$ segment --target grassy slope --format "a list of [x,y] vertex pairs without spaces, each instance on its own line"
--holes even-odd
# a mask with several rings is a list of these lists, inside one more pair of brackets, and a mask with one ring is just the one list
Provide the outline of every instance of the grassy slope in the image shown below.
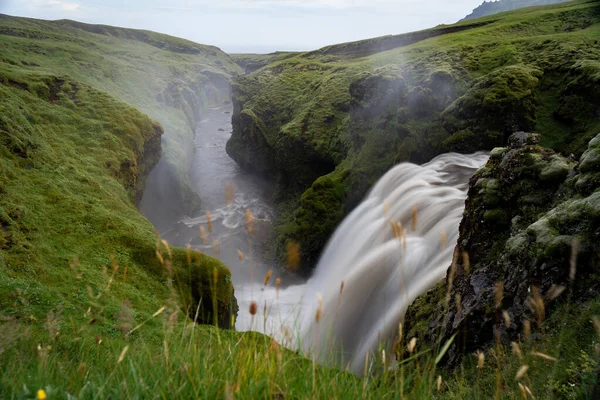
[[[422,162],[437,154],[451,150],[467,152],[501,145],[512,130],[535,130],[542,134],[542,144],[563,152],[580,154],[600,128],[595,109],[600,53],[597,43],[600,35],[600,2],[580,0],[563,4],[519,10],[454,25],[452,33],[444,26],[424,32],[433,38],[412,43],[419,33],[332,46],[271,63],[246,77],[238,78],[234,85],[234,135],[228,146],[231,153],[241,165],[269,175],[280,184],[281,207],[278,246],[280,254],[287,241],[299,241],[302,245],[305,271],[310,269],[332,230],[344,214],[354,207],[371,185],[393,164],[407,160]],[[332,182],[324,185],[314,180],[328,174]],[[391,46],[400,46],[384,52]]]
[[203,109],[219,104],[228,99],[228,88],[229,74],[242,71],[226,54],[214,47],[201,45],[181,39],[151,32],[105,26],[89,25],[71,21],[44,21],[0,15],[0,34],[3,45],[0,49],[0,58],[5,63],[21,66],[37,73],[60,73],[86,83],[136,107],[161,123],[165,130],[161,168],[166,168],[168,178],[173,181],[172,189],[166,191],[176,193],[173,202],[180,200],[182,204],[161,204],[165,207],[183,208],[198,202],[187,181],[187,169],[193,154],[193,131]]

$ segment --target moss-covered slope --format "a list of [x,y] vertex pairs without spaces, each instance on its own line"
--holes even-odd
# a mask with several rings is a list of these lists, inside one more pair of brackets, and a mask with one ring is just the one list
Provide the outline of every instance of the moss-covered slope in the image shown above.
[[[5,62],[0,64],[0,230],[0,322],[16,324],[34,332],[40,332],[49,315],[68,314],[73,327],[90,325],[87,329],[105,340],[121,331],[120,313],[125,304],[131,315],[130,329],[142,322],[163,306],[197,317],[198,322],[230,326],[230,314],[237,311],[229,271],[218,261],[198,253],[187,255],[185,250],[168,248],[164,243],[158,245],[153,226],[136,209],[149,172],[160,158],[162,127],[134,108],[72,77],[40,72]],[[64,333],[74,340],[78,332]]]
[[[227,147],[229,154],[243,167],[268,176],[279,185],[277,195],[280,206],[276,243],[279,255],[290,241],[301,242],[302,271],[309,272],[332,230],[345,214],[357,204],[377,178],[393,165],[403,161],[423,162],[442,152],[487,149],[503,145],[510,134],[519,130],[534,130],[542,134],[542,144],[564,153],[579,156],[600,128],[597,91],[600,54],[600,2],[579,0],[562,4],[520,10],[416,33],[338,45],[272,62],[247,76],[237,78],[233,85],[234,131]],[[329,176],[327,186],[316,182],[323,176]]]
[[144,201],[142,209],[159,228],[173,216],[198,206],[198,198],[189,185],[187,173],[193,154],[193,134],[203,109],[220,104],[229,99],[229,75],[242,71],[230,58],[217,48],[153,32],[88,24],[65,20],[57,21],[44,21],[0,15],[0,58],[3,62],[36,73],[67,75],[80,82],[86,83],[136,107],[156,120],[164,127],[162,159],[149,178],[150,201]]

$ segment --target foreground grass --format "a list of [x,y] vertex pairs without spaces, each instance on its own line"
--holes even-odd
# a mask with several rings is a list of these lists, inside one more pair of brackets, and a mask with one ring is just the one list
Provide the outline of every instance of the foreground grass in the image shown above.
[[[366,360],[364,375],[359,377],[339,369],[320,366],[298,353],[285,349],[270,338],[259,333],[226,331],[214,327],[200,326],[162,307],[146,323],[159,328],[160,334],[146,325],[109,337],[93,335],[94,325],[74,326],[69,315],[50,313],[44,323],[24,325],[4,322],[0,327],[0,363],[3,367],[0,376],[0,396],[7,399],[32,398],[40,388],[51,398],[103,399],[168,398],[320,398],[349,399],[372,398],[412,399],[439,398],[458,399],[593,398],[598,392],[599,355],[594,348],[600,337],[591,324],[593,316],[600,314],[600,299],[581,306],[562,305],[557,317],[544,323],[545,335],[526,339],[513,346],[497,346],[478,355],[467,354],[462,366],[453,370],[437,367],[444,353],[443,348],[421,350],[418,343],[410,352],[404,347],[400,366],[383,353],[373,354]],[[120,319],[126,324],[127,316],[122,311]]]

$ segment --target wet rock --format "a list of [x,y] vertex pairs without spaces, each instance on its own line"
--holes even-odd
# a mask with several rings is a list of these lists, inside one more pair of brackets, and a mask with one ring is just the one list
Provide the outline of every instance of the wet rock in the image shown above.
[[[520,337],[525,321],[530,321],[534,331],[552,311],[555,303],[546,299],[545,316],[531,306],[534,296],[544,296],[555,286],[573,287],[575,301],[583,301],[600,294],[600,135],[593,139],[578,163],[537,145],[538,136],[521,132],[509,137],[510,150],[498,148],[492,152],[489,162],[472,177],[456,251],[459,256],[467,253],[470,257],[456,256],[456,266],[449,268],[445,289],[437,292],[444,295],[433,296],[429,293],[428,304],[442,301],[448,292],[447,308],[437,307],[426,323],[410,320],[416,315],[422,315],[414,307],[424,307],[422,298],[408,309],[406,323],[411,326],[428,327],[419,333],[429,344],[443,343],[456,333],[455,344],[448,351],[446,360],[451,363],[457,363],[464,354],[493,345],[496,338],[507,343]],[[576,269],[570,268],[573,251],[578,255]],[[511,324],[506,324],[502,312],[508,312]]]

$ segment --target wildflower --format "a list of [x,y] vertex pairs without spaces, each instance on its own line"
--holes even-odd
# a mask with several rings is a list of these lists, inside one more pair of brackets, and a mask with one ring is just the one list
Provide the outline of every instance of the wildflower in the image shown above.
[[37,391],[37,399],[40,400],[45,400],[47,399],[46,392],[42,389],[41,389]]

